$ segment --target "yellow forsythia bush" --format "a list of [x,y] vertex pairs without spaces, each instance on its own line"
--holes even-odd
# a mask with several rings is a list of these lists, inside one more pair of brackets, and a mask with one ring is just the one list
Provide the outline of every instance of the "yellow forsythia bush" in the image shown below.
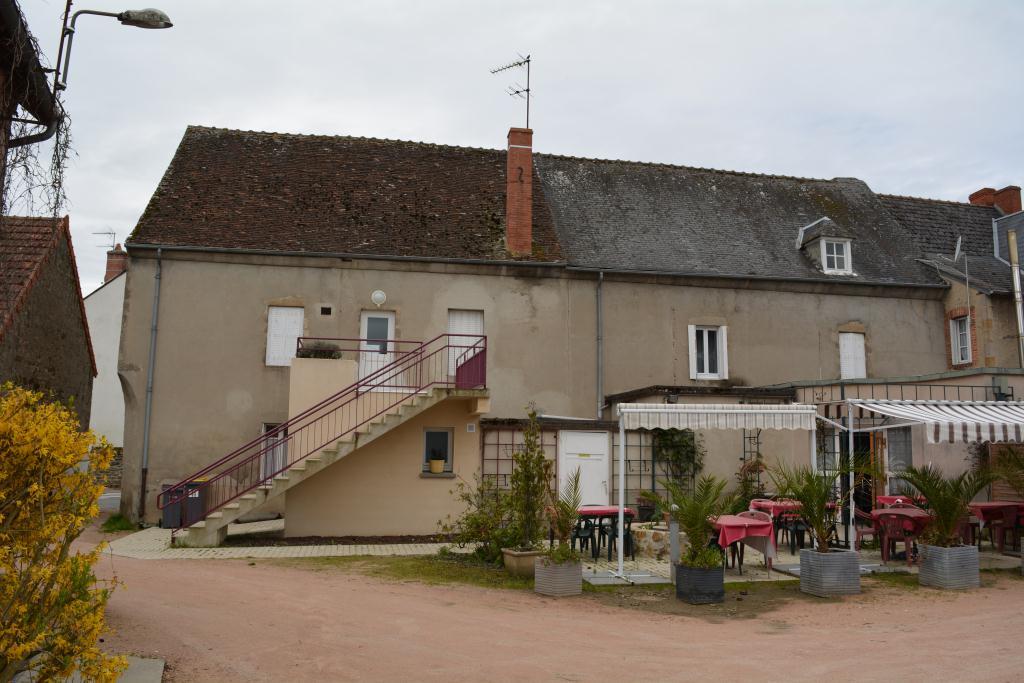
[[[114,451],[102,440],[97,442],[92,432],[80,432],[77,416],[63,404],[45,401],[42,395],[7,384],[0,387],[0,681],[6,682],[22,671],[32,671],[36,680],[62,679],[76,669],[85,680],[114,681],[125,667],[124,658],[107,656],[98,649],[98,640],[104,629],[104,610],[114,582],[99,582],[91,570],[103,549],[102,544],[87,552],[72,550],[71,543],[98,513],[98,501],[103,489],[97,475],[109,467]],[[79,471],[79,462],[88,459],[88,472]]]

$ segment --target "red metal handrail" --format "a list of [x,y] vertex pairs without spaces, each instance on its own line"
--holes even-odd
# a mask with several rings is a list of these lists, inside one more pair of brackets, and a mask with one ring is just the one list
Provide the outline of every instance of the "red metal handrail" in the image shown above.
[[[160,493],[157,502],[160,510],[178,503],[180,512],[177,529],[190,526],[244,494],[272,482],[275,476],[431,387],[468,388],[486,387],[486,336],[442,334],[410,351],[395,353],[394,360],[369,373],[341,391],[321,401]],[[377,351],[363,351],[376,357]],[[460,343],[451,343],[454,336]]]

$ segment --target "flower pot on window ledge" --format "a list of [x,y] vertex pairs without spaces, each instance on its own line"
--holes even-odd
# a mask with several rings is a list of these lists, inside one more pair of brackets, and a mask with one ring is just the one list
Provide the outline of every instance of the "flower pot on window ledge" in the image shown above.
[[445,463],[446,463],[445,459],[429,459],[429,469],[432,474],[442,474],[444,471]]

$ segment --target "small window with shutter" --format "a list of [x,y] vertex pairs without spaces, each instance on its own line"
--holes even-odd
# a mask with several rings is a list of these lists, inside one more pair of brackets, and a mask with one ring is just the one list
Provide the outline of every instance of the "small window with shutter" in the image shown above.
[[297,340],[303,334],[304,309],[300,307],[292,307],[270,306],[268,310],[266,351],[265,362],[266,366],[290,366],[291,360],[295,357]]
[[728,378],[728,361],[727,326],[710,326],[688,325],[690,378],[698,380],[722,380]]
[[840,356],[840,379],[847,379],[866,378],[865,335],[860,333],[841,332],[839,336]]

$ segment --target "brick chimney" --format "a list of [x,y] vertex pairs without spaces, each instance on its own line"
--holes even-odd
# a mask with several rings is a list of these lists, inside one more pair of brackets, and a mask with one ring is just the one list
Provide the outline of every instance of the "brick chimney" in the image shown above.
[[508,132],[506,203],[506,245],[510,253],[515,256],[529,256],[532,252],[532,130],[527,128],[513,128]]
[[107,252],[106,272],[104,278],[104,284],[126,271],[128,264],[128,256],[126,252],[120,244],[115,244],[115,248]]
[[1020,212],[1022,208],[1021,187],[1011,185],[997,191],[992,188],[983,188],[971,194],[969,200],[971,204],[998,208],[1004,215]]

